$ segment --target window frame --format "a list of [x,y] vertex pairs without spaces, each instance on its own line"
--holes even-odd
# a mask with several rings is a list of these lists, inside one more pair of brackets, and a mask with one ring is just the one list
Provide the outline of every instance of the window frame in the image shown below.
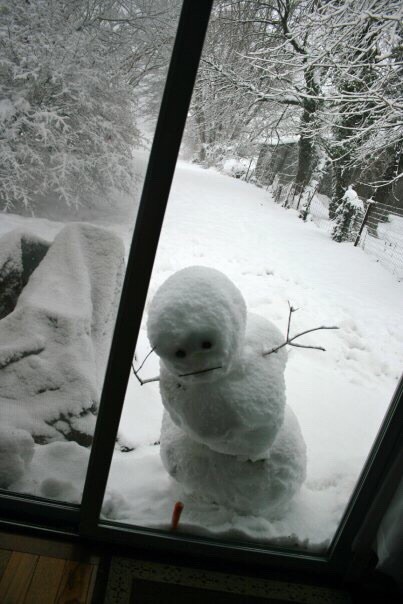
[[[393,494],[393,487],[382,492],[383,479],[399,454],[403,437],[403,379],[399,383],[392,401],[330,547],[324,556],[248,543],[214,541],[206,538],[102,521],[100,515],[133,358],[161,230],[208,22],[213,0],[184,0],[144,184],[123,286],[89,462],[81,506],[75,506],[2,491],[0,495],[1,527],[32,526],[58,534],[73,535],[127,546],[150,548],[205,558],[214,557],[243,564],[258,564],[267,567],[343,576],[358,562],[353,543],[364,526],[366,548],[372,543],[379,521]],[[378,492],[377,520],[368,508],[368,502],[372,502]],[[397,488],[397,477],[393,484]]]

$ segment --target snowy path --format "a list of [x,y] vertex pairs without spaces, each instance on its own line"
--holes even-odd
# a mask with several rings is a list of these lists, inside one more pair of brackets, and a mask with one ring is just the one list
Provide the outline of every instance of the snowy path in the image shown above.
[[[183,516],[183,528],[214,534],[230,534],[262,539],[297,534],[300,540],[307,539],[317,543],[329,539],[336,527],[383,417],[401,370],[403,357],[401,312],[402,308],[402,285],[360,250],[349,244],[337,244],[311,223],[304,224],[293,210],[286,211],[272,202],[268,193],[246,183],[181,162],[177,169],[153,275],[150,298],[158,287],[172,272],[189,265],[201,264],[221,269],[236,283],[245,296],[249,309],[273,321],[285,333],[288,314],[288,300],[301,310],[294,315],[292,331],[296,332],[322,325],[338,325],[339,331],[310,333],[304,340],[308,344],[325,346],[327,352],[294,349],[290,351],[286,375],[288,401],[299,417],[308,448],[308,480],[287,518],[273,525],[262,519],[247,520],[221,510],[213,510],[189,501]],[[131,454],[116,454],[110,484],[111,488],[127,496],[110,513],[111,517],[149,526],[163,526],[168,520],[173,503],[179,494],[166,477],[160,466],[157,447],[145,447],[158,439],[161,408],[156,384],[141,389],[131,380],[121,425],[121,442],[137,449]],[[136,468],[136,486],[128,489],[121,482],[122,465],[130,467],[130,456]],[[139,360],[149,349],[143,326],[138,345]],[[153,358],[144,372],[145,377],[158,373],[157,361]]]

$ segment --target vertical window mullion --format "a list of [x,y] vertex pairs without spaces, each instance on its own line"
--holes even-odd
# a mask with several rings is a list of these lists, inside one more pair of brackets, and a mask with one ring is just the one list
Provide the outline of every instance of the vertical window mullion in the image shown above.
[[[203,0],[199,2],[184,0],[173,50],[146,174],[121,297],[104,384],[82,500],[80,530],[84,534],[93,534],[97,526],[109,473],[127,385],[161,229],[190,102],[213,0]],[[130,480],[137,479],[133,475]]]

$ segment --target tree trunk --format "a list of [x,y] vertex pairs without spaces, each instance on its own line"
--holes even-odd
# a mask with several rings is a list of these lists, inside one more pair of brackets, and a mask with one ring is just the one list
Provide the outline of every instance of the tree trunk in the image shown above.
[[332,220],[335,218],[337,209],[340,205],[342,203],[342,199],[346,191],[349,184],[353,184],[349,182],[349,175],[346,170],[341,163],[337,162],[333,166],[333,177],[332,196],[331,200],[329,204],[329,219]]
[[301,118],[301,131],[298,149],[298,168],[296,176],[296,191],[299,192],[309,183],[316,161],[316,153],[315,144],[312,135],[312,128],[315,115],[315,110],[314,112],[307,102]]
[[200,146],[199,153],[198,151],[199,161],[203,164],[206,160],[206,146],[207,142],[206,129],[206,121],[204,112],[203,107],[203,102],[202,95],[201,91],[196,88],[195,91],[195,97],[194,114]]

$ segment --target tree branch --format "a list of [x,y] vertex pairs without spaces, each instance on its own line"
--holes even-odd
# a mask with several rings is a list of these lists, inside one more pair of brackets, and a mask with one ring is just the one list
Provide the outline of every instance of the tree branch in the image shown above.
[[160,381],[160,377],[158,376],[152,378],[148,378],[144,380],[138,375],[138,373],[142,368],[144,365],[146,361],[155,350],[157,346],[154,346],[149,352],[144,359],[137,370],[134,368],[134,364],[132,362],[132,369],[134,374],[136,378],[139,382],[141,386],[148,383]]

